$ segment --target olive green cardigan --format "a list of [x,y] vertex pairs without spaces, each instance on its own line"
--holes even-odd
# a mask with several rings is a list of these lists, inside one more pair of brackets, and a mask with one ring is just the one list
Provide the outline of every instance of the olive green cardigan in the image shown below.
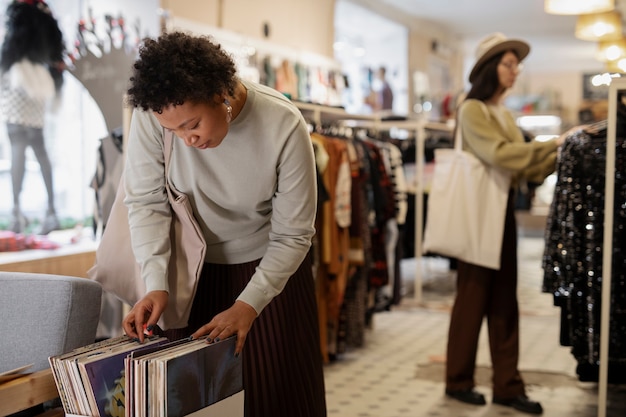
[[502,105],[487,105],[480,100],[468,99],[460,105],[458,117],[459,122],[458,128],[462,130],[463,144],[463,149],[472,153],[486,163],[508,170],[512,173],[512,187],[522,178],[533,182],[540,183],[549,175],[554,172],[557,153],[557,145],[554,139],[544,142],[533,141],[525,142],[521,130],[517,125],[510,112]]

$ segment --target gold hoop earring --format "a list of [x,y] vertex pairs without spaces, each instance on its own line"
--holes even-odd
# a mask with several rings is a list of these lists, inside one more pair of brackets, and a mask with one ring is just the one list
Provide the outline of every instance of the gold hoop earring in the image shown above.
[[230,123],[232,119],[232,107],[228,99],[224,99],[224,103],[226,107],[226,113],[227,111],[226,119],[227,123]]

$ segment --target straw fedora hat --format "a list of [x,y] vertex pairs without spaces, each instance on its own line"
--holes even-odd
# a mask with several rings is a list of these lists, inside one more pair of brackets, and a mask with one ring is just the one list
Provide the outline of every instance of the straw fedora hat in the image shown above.
[[487,61],[496,55],[505,51],[511,50],[515,51],[519,58],[520,62],[527,56],[530,50],[529,44],[521,40],[515,39],[509,39],[502,33],[496,32],[484,38],[480,43],[476,50],[476,61],[470,73],[469,78],[470,83],[474,82],[478,72]]

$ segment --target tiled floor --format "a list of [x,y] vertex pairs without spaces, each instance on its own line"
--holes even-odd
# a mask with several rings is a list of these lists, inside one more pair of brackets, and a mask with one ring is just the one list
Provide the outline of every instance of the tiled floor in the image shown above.
[[[424,272],[422,301],[418,303],[411,297],[406,297],[402,304],[390,312],[378,313],[374,316],[373,328],[367,333],[365,346],[348,352],[340,356],[337,361],[325,367],[328,417],[489,417],[502,416],[515,417],[528,415],[500,405],[471,406],[444,397],[443,375],[449,315],[454,289],[454,277],[443,260],[426,258],[422,266]],[[594,417],[598,415],[597,385],[579,382],[575,373],[575,361],[568,348],[559,345],[560,310],[552,305],[552,296],[540,292],[542,276],[541,263],[543,244],[542,238],[522,237],[520,243],[519,299],[521,314],[521,354],[519,367],[526,382],[529,397],[542,403],[545,417]],[[482,329],[478,356],[477,389],[490,399],[490,360],[485,329]],[[626,387],[610,386],[608,392],[609,404],[606,417],[626,417]],[[403,274],[410,281],[414,275],[415,262],[403,261]]]

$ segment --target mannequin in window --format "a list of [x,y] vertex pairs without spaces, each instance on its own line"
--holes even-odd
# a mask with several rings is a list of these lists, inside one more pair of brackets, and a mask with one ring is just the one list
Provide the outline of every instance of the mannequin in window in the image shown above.
[[0,61],[0,115],[6,124],[7,132],[10,141],[12,158],[11,171],[13,194],[13,205],[12,218],[9,229],[17,233],[23,233],[28,222],[20,207],[20,197],[25,173],[26,155],[27,148],[32,148],[40,167],[48,198],[46,216],[38,233],[45,234],[60,227],[55,208],[52,169],[44,141],[44,118],[47,104],[61,88],[63,80],[63,56],[64,48],[62,34],[47,4],[40,0],[15,0],[6,9],[6,35],[2,45]]

